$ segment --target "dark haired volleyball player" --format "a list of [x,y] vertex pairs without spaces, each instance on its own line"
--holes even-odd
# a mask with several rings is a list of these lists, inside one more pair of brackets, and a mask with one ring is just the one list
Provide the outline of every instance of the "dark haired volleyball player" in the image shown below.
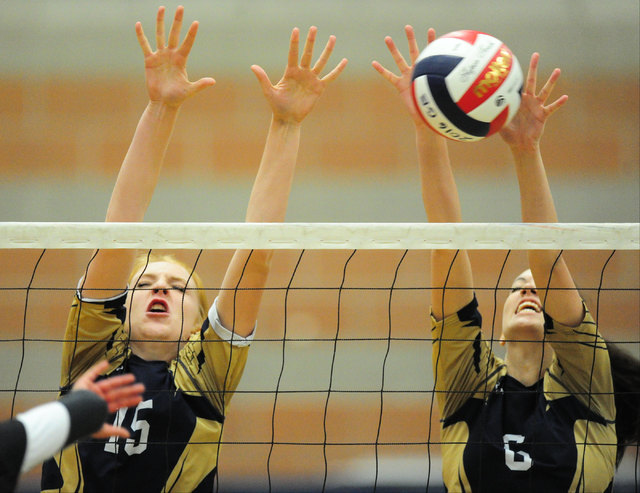
[[[503,310],[502,343],[506,344],[505,360],[496,357],[482,337],[480,314],[474,293],[471,267],[466,251],[432,251],[432,286],[445,286],[432,291],[433,359],[438,404],[441,411],[443,474],[447,491],[522,492],[602,492],[611,490],[616,463],[617,440],[616,433],[616,408],[609,351],[577,290],[562,255],[556,251],[529,251],[529,268],[515,279]],[[539,143],[547,118],[567,101],[566,95],[547,105],[547,100],[560,74],[557,68],[538,93],[536,89],[538,55],[534,54],[531,59],[518,114],[500,133],[513,155],[520,188],[523,222],[554,223],[557,217],[542,161]],[[397,89],[415,124],[424,205],[430,222],[461,222],[461,212],[457,189],[450,165],[446,140],[429,129],[414,107],[411,95],[411,70],[419,52],[413,29],[408,25],[406,29],[411,63],[407,63],[391,39],[385,40],[401,75],[396,75],[374,61],[373,67]],[[435,32],[429,29],[428,42],[435,40]],[[638,433],[636,417],[635,440]]]

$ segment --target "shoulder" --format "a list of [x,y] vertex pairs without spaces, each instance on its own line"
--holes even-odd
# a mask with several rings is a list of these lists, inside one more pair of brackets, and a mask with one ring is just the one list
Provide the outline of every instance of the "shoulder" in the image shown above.
[[545,312],[544,315],[545,333],[548,335],[557,335],[565,333],[588,333],[595,334],[597,331],[597,324],[583,300],[582,304],[583,310],[581,321],[575,326],[566,325],[556,320]]
[[443,320],[437,320],[433,314],[433,310],[431,314],[432,329],[442,325],[451,326],[451,325],[481,327],[482,325],[482,316],[479,310],[479,304],[474,294],[473,299],[463,307],[454,313],[445,316]]

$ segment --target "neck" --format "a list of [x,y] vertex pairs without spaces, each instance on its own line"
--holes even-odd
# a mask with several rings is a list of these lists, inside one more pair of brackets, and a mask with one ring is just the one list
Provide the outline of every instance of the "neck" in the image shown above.
[[175,340],[170,343],[159,341],[155,342],[144,341],[144,343],[136,342],[131,342],[131,351],[138,357],[147,361],[164,361],[169,363],[178,356],[179,349],[183,346],[177,347]]
[[544,373],[550,365],[553,357],[553,350],[547,343],[535,342],[517,342],[513,341],[509,343],[508,352],[505,360],[507,367],[507,373],[525,386],[529,386],[533,385],[543,377]]

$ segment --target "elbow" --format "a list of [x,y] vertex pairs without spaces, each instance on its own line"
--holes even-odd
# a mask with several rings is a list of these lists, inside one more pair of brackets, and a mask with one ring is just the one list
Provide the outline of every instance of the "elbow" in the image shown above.
[[272,259],[274,254],[273,250],[253,250],[250,255],[247,261],[248,266],[250,263],[251,271],[256,274],[267,276],[270,270]]

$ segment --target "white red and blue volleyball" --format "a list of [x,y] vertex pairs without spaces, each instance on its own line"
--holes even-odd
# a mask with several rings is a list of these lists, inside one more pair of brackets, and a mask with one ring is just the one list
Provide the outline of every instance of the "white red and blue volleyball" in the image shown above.
[[514,117],[520,105],[523,76],[521,68],[516,57],[504,43],[489,34],[471,30],[462,30],[446,34],[429,43],[416,60],[413,71],[412,88],[415,105],[426,123],[437,133],[453,140],[467,142],[477,141],[496,133]]

